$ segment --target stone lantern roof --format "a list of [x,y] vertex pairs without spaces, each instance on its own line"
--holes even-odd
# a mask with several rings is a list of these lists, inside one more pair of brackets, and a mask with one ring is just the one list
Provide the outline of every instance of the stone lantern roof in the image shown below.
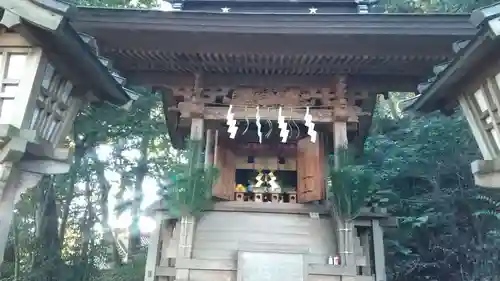
[[122,106],[137,98],[136,94],[124,87],[126,80],[113,68],[110,60],[101,56],[95,39],[87,34],[77,32],[70,24],[67,17],[72,13],[74,7],[66,3],[55,0],[4,0],[2,4],[1,24],[7,27],[8,31],[19,32],[30,41],[44,49],[48,58],[56,68],[64,70],[71,80],[89,86],[97,99],[110,102],[115,105]]
[[500,5],[499,3],[474,11],[471,15],[469,21],[478,30],[472,39],[456,41],[451,47],[456,55],[451,60],[437,65],[433,69],[433,76],[426,81],[418,85],[419,98],[407,108],[426,113],[438,110],[450,114],[458,104],[458,96],[462,94],[467,85],[471,84],[480,71],[492,62],[499,59],[500,55],[498,51],[500,44]]

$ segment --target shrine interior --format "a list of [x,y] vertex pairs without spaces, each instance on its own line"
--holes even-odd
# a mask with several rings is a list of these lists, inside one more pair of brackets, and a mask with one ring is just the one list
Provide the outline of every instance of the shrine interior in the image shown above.
[[233,144],[235,146],[236,162],[235,180],[237,193],[234,198],[234,200],[271,202],[275,201],[287,203],[296,201],[296,190],[298,181],[297,177],[296,154],[293,150],[296,149],[296,143],[299,138],[305,138],[304,134],[308,129],[302,124],[295,122],[288,123],[289,134],[287,136],[287,143],[283,144],[280,140],[280,131],[278,123],[269,121],[262,124],[262,144],[256,140],[253,142],[249,142],[245,145],[246,149],[238,149],[238,142],[246,142],[245,135],[248,134],[257,136],[257,125],[249,120],[238,120],[240,133],[234,137]]

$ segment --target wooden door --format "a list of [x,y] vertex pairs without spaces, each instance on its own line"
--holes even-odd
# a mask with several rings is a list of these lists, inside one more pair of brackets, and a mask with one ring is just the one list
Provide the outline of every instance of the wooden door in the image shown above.
[[323,146],[322,148],[323,143],[319,137],[315,143],[310,142],[310,138],[307,137],[297,142],[297,175],[298,179],[297,188],[297,198],[299,203],[303,203],[320,200],[324,199],[325,190],[324,151]]
[[234,198],[234,193],[236,185],[236,157],[233,151],[229,149],[225,149],[225,157],[224,176],[225,184],[224,184],[226,192],[226,197],[224,197],[228,200],[233,200]]
[[218,146],[214,148],[216,149],[215,161],[215,166],[218,170],[219,175],[212,189],[212,195],[215,197],[226,200],[232,200],[234,192],[235,186],[235,177],[236,167],[235,169],[236,162],[236,158],[233,152],[229,149],[224,146],[224,144],[219,142]]

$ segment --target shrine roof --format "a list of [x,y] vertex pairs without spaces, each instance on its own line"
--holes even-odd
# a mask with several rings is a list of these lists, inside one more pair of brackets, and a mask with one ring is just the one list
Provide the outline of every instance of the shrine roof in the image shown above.
[[430,78],[427,82],[420,84],[418,88],[420,95],[408,108],[426,113],[437,110],[441,110],[447,113],[451,113],[456,105],[459,95],[468,91],[476,91],[471,86],[477,86],[477,82],[475,81],[480,73],[489,73],[495,76],[498,72],[498,63],[500,60],[500,41],[499,37],[500,33],[500,5],[499,3],[474,11],[470,17],[470,21],[476,28],[476,35],[470,40],[454,42],[453,47],[455,53],[454,58],[450,61],[434,67],[434,76]]
[[[311,14],[305,13],[249,12],[228,13],[201,11],[182,11],[178,10],[164,11],[147,9],[77,7],[79,8],[72,13],[71,20],[77,27],[98,30],[121,29],[128,28],[132,31],[179,31],[204,33],[209,32],[263,34],[299,34],[380,35],[471,35],[474,29],[468,21],[470,14],[419,14],[397,13],[325,13]],[[273,26],[277,29],[267,29]],[[424,31],[423,28],[431,28]]]
[[290,12],[302,12],[307,11],[311,8],[315,8],[315,13],[348,12],[358,12],[356,8],[360,5],[368,5],[367,10],[371,8],[378,1],[370,0],[366,1],[344,0],[296,0],[292,1],[286,0],[172,0],[172,6],[177,9],[196,11],[221,11],[221,8],[226,7],[232,12]]
[[80,8],[71,16],[71,22],[76,29],[90,34],[96,38],[103,53],[116,61],[115,66],[131,80],[139,84],[192,85],[195,73],[203,73],[206,82],[216,86],[229,81],[238,85],[271,83],[298,84],[310,83],[320,87],[329,83],[333,74],[348,73],[353,80],[364,81],[380,91],[396,90],[405,91],[414,90],[416,86],[435,64],[445,61],[452,56],[451,43],[458,40],[469,39],[474,35],[475,29],[468,21],[468,14],[387,14],[321,13],[317,14],[297,13],[253,12],[227,13],[201,11],[168,11],[121,9]]

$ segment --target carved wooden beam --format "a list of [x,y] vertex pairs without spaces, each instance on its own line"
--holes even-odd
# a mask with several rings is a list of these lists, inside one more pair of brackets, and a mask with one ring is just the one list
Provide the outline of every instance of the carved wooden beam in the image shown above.
[[[330,123],[334,121],[334,117],[337,116],[335,112],[330,109],[316,109],[312,108],[310,112],[315,123]],[[203,113],[205,120],[225,120],[227,112],[227,107],[211,107],[209,106],[204,108]],[[345,113],[347,116],[347,122],[355,123],[359,121],[357,116],[370,115],[370,113],[362,112],[360,108],[355,106],[346,106]],[[237,108],[232,110],[235,115],[235,119],[243,120],[247,118],[251,120],[255,119],[256,112],[256,108]],[[285,108],[283,113],[286,117],[287,120],[294,120],[298,121],[303,120],[305,113],[305,109],[298,109],[288,110]],[[264,120],[278,120],[278,113],[277,109],[260,109],[259,112],[260,118]]]
[[340,99],[349,99],[350,104],[354,104],[356,100],[362,99],[365,97],[354,93],[347,96],[346,91],[346,83],[344,77],[339,77],[335,86],[330,88],[313,88],[293,87],[271,88],[240,87],[234,88],[202,88],[198,85],[194,87],[182,87],[172,88],[173,95],[178,98],[184,101],[189,101],[196,97],[196,101],[210,105],[220,104],[221,105],[227,105],[231,104],[240,106],[257,107],[255,106],[266,107],[273,107],[282,106],[286,107],[311,106],[320,106],[324,108],[332,108],[337,107]]
[[[343,108],[339,106],[336,110],[326,109],[310,109],[310,112],[315,123],[331,123],[335,121],[344,120],[349,123],[359,123],[359,116],[368,116],[372,114],[368,112],[362,112],[361,108],[354,106],[348,106],[345,104]],[[226,118],[228,107],[203,106],[201,103],[187,102],[179,102],[178,107],[170,107],[168,111],[177,111],[181,113],[181,119],[198,118],[203,118],[207,120],[225,120]],[[234,117],[236,119],[243,120],[245,119],[254,120],[256,115],[256,108],[239,108],[233,109]],[[285,107],[283,114],[287,120],[292,120],[299,121],[303,120],[305,113],[305,109],[294,109],[289,111]],[[261,108],[259,111],[260,118],[264,120],[278,120],[278,112],[276,108],[270,109]]]
[[[238,140],[233,140],[228,142],[228,146],[236,155],[241,156],[270,156],[278,158],[279,157],[293,157],[296,155],[297,151],[296,143],[289,143],[283,144],[279,143],[267,144],[254,143],[242,142]],[[274,160],[278,162],[278,159]]]

